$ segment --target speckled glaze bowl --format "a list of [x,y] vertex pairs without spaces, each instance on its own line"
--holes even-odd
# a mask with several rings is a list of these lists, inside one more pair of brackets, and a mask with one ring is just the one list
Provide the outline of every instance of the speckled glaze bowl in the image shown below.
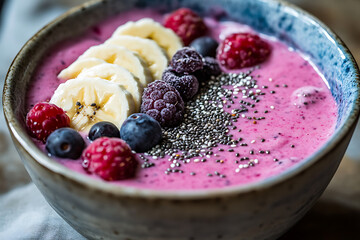
[[[301,10],[287,4],[274,1],[256,0],[184,0],[180,1],[148,0],[131,0],[125,1],[109,0],[92,2],[71,10],[45,27],[26,43],[15,59],[8,73],[5,85],[3,99],[5,115],[15,144],[32,179],[50,204],[69,224],[86,237],[94,239],[136,239],[140,240],[153,239],[201,239],[205,240],[220,239],[275,239],[297,222],[311,207],[323,192],[336,170],[352,135],[359,113],[359,71],[350,53],[338,37],[319,21]],[[327,144],[312,156],[288,171],[263,181],[243,186],[237,186],[213,190],[185,191],[165,191],[143,190],[117,186],[71,171],[42,153],[34,144],[24,128],[25,108],[25,93],[35,69],[46,52],[57,43],[82,33],[90,26],[111,16],[136,7],[160,7],[170,11],[181,6],[190,7],[203,14],[223,9],[230,18],[248,24],[260,32],[274,36],[310,56],[311,60],[316,64],[329,82],[331,91],[339,106],[337,128]]]

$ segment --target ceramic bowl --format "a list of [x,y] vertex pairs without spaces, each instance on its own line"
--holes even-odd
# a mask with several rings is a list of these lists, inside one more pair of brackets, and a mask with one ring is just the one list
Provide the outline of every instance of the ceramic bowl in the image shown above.
[[[16,57],[8,73],[4,89],[3,102],[6,119],[15,144],[30,176],[52,207],[75,229],[85,236],[92,239],[207,239],[276,239],[293,225],[309,210],[325,189],[339,165],[353,132],[359,113],[359,71],[349,51],[338,37],[323,24],[313,17],[297,8],[282,2],[258,0],[186,0],[178,1],[148,0],[132,0],[124,1],[108,0],[106,1],[93,1],[80,7],[71,10],[45,27],[27,42]],[[36,147],[24,129],[25,107],[25,93],[34,71],[47,51],[57,43],[83,33],[88,27],[111,16],[136,7],[161,7],[170,11],[181,6],[190,7],[203,14],[220,8],[233,19],[250,25],[257,31],[274,36],[308,55],[328,80],[332,93],[339,107],[336,131],[325,146],[296,167],[276,176],[257,183],[220,189],[193,191],[166,191],[142,190],[117,186],[71,171],[47,156]]]

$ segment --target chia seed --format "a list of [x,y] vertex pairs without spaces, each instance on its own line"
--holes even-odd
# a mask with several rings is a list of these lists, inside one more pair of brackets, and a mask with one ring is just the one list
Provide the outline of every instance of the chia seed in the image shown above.
[[[238,128],[232,124],[240,118],[245,117],[244,112],[249,112],[249,108],[256,108],[256,103],[262,100],[257,97],[264,94],[258,87],[256,81],[249,70],[247,73],[231,74],[224,73],[207,81],[202,83],[198,93],[195,97],[186,103],[183,122],[178,126],[172,128],[166,127],[162,128],[163,136],[162,141],[157,145],[144,154],[150,156],[154,159],[167,155],[171,157],[169,164],[180,168],[180,163],[171,161],[175,160],[185,164],[192,162],[198,162],[205,163],[207,158],[211,158],[211,156],[219,157],[218,154],[213,154],[210,148],[222,152],[226,150],[217,147],[221,145],[227,145],[231,147],[227,152],[234,152],[234,147],[239,146],[249,146],[245,142],[239,143],[243,138],[234,139],[230,132]],[[248,116],[247,118],[256,124],[256,120],[263,120],[264,116],[259,116],[255,118]],[[229,103],[234,104],[235,108],[230,112],[223,109],[231,107]],[[170,169],[164,172],[167,174],[172,173],[176,169]],[[244,100],[234,102],[233,99],[238,99],[237,95]],[[240,159],[243,160],[249,160],[248,156]],[[215,175],[220,176],[219,172],[215,171]],[[236,153],[235,156],[239,157],[241,153]],[[189,175],[196,175],[192,171]],[[258,114],[258,109],[253,112]],[[223,163],[224,159],[217,162]],[[233,86],[232,89],[225,86]],[[267,88],[267,86],[262,86],[262,88]],[[241,132],[241,128],[236,131]],[[180,172],[177,168],[175,172]]]

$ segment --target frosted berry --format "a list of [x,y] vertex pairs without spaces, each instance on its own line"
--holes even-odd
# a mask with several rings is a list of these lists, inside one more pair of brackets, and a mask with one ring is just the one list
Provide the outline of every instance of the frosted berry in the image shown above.
[[184,47],[176,52],[172,58],[170,64],[170,65],[175,72],[180,73],[185,73],[187,74],[192,73],[198,70],[202,69],[203,65],[202,57],[195,49],[188,47]]
[[197,78],[193,75],[182,75],[177,73],[173,70],[171,68],[167,68],[164,72],[162,76],[162,80],[176,88],[176,89],[180,94],[184,101],[190,100],[198,91],[199,87],[199,84]]
[[107,181],[111,181],[120,180],[126,179],[134,177],[138,163],[135,156],[126,142],[119,138],[111,138],[103,137],[97,139],[88,146],[85,150],[82,155],[83,162],[82,163],[83,168],[87,171],[95,174]]
[[169,14],[166,18],[165,17],[164,26],[173,30],[182,40],[185,46],[189,44],[195,39],[206,34],[207,30],[207,27],[201,17],[191,10],[187,8],[181,8]]
[[178,91],[174,87],[167,83],[161,80],[157,80],[149,84],[147,88],[146,87],[144,91],[142,97],[141,112],[147,114],[152,117],[159,122],[161,126],[165,127],[173,127],[179,125],[183,119],[184,107],[184,103]]
[[235,33],[230,35],[221,42],[218,48],[217,53],[217,58],[220,64],[228,69],[237,69],[246,67],[250,67],[261,63],[265,61],[269,56],[271,52],[271,48],[270,45],[258,36],[254,34],[246,33]]
[[120,133],[118,128],[117,127],[117,126],[110,122],[103,121],[97,123],[92,126],[89,132],[88,137],[91,141],[93,141],[98,138],[103,137],[120,137]]
[[215,57],[216,55],[216,50],[218,46],[218,42],[214,39],[211,37],[207,36],[203,36],[203,37],[198,38],[191,42],[190,47],[194,48],[198,53],[204,57]]
[[77,159],[81,156],[82,152],[85,147],[85,143],[81,135],[75,130],[71,128],[61,128],[56,130],[50,134],[46,141],[46,148],[49,153],[54,156],[61,158]]
[[65,127],[69,127],[70,123],[70,119],[62,109],[53,104],[41,102],[35,105],[28,113],[26,117],[26,125],[31,136],[41,141],[45,142],[47,138],[51,133],[57,129]]
[[204,64],[203,68],[194,73],[196,74],[195,75],[199,81],[206,81],[210,79],[212,75],[213,76],[217,76],[221,74],[222,72],[217,60],[214,58],[210,57],[206,57],[202,59]]
[[155,119],[148,115],[143,113],[137,113],[130,115],[127,119],[122,125],[120,129],[121,140],[122,139],[128,143],[132,150],[138,152],[144,152],[149,150],[158,143],[162,138],[162,130],[160,125]]
[[326,99],[326,95],[323,90],[323,89],[313,86],[305,86],[297,89],[292,93],[291,98],[292,105],[293,105],[299,108],[307,108],[305,109],[312,107],[313,105]]

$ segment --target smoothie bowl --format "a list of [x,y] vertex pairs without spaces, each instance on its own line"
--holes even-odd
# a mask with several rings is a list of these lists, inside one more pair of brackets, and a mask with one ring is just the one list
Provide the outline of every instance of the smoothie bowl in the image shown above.
[[[307,14],[289,5],[273,1],[172,1],[94,1],[72,10],[48,25],[27,42],[13,62],[6,80],[3,99],[5,116],[15,144],[32,179],[50,204],[69,224],[86,237],[96,239],[273,239],[280,236],[306,213],[323,192],[336,170],[349,142],[359,114],[359,71],[351,55],[341,41],[329,29]],[[38,102],[49,102],[57,106],[59,128],[48,136],[31,121],[39,116],[33,112]],[[112,121],[120,138],[93,137],[106,131],[101,123]],[[196,31],[185,32],[179,26],[190,22]],[[66,146],[58,144],[68,133],[71,140]],[[146,128],[138,130],[136,123],[145,118]],[[243,46],[239,42],[251,47],[246,54],[241,54]],[[74,145],[72,153],[61,154]],[[189,43],[193,48],[182,48]],[[109,146],[114,146],[108,151],[102,151]],[[141,111],[145,114],[130,115]],[[143,135],[150,128],[150,135]]]

